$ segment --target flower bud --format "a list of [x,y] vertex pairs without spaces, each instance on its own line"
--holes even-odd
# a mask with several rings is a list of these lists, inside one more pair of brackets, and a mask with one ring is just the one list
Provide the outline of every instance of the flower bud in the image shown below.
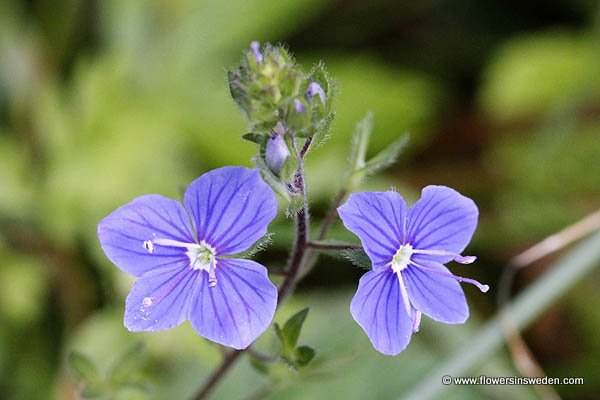
[[290,155],[290,152],[285,142],[284,137],[282,133],[275,133],[275,135],[267,140],[265,151],[265,161],[270,170],[278,176],[281,171],[285,162]]
[[251,50],[258,63],[262,63],[263,59],[263,56],[261,52],[260,51],[260,43],[256,41],[254,41],[250,43]]
[[323,105],[326,105],[326,96],[324,91],[320,85],[316,82],[311,82],[308,86],[306,93],[306,97],[310,100],[311,99],[315,96],[318,95]]

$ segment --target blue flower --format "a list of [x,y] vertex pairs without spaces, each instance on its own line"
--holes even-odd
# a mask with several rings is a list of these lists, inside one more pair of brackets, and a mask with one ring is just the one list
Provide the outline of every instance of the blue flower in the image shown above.
[[469,311],[463,291],[458,282],[472,283],[485,293],[489,287],[471,279],[454,276],[443,264],[453,260],[465,264],[474,262],[476,257],[460,255],[469,242],[476,228],[479,210],[473,201],[450,188],[442,186],[429,186],[423,189],[421,198],[409,209],[401,196],[393,191],[372,193],[366,192],[351,195],[346,203],[337,209],[345,227],[360,238],[364,249],[372,262],[373,269],[361,277],[358,289],[351,303],[351,312],[354,318],[367,334],[376,349],[385,355],[397,355],[409,344],[412,333],[418,331],[422,312],[437,321],[451,324],[462,323],[469,317]]
[[277,202],[271,189],[260,177],[258,171],[240,167],[224,167],[205,174],[190,184],[185,193],[183,203],[158,195],[144,195],[117,209],[98,224],[98,236],[103,249],[110,260],[122,270],[138,277],[126,301],[124,324],[130,331],[157,331],[172,328],[188,320],[200,335],[212,341],[238,349],[245,348],[264,332],[271,322],[277,304],[277,288],[268,280],[266,268],[254,261],[230,257],[247,249],[266,233],[268,225],[277,214]]

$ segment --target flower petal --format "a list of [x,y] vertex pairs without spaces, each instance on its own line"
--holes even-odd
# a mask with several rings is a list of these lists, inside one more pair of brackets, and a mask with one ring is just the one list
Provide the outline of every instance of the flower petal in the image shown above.
[[184,204],[191,214],[195,224],[199,240],[204,240],[216,249],[218,255],[234,254],[244,251],[266,233],[268,224],[275,218],[278,206],[273,190],[260,178],[259,171],[242,167],[223,167],[206,173],[189,185],[184,197]]
[[[435,320],[441,322],[453,324],[462,323],[468,319],[469,315],[469,311],[463,290],[458,282],[454,279],[434,272],[423,270],[412,265],[401,272],[405,280],[408,294],[412,305],[418,310]],[[450,274],[450,272],[444,265],[431,261],[426,261],[422,263],[424,267],[439,271],[444,274]]]
[[159,238],[175,240],[190,243],[194,242],[188,216],[180,202],[158,195],[146,195],[137,198],[131,202],[119,208],[103,219],[98,226],[98,237],[102,247],[110,260],[119,268],[135,276],[141,276],[144,272],[157,268],[168,267],[188,259],[183,249],[159,246],[154,247],[151,253],[145,246],[145,241]]
[[338,212],[346,228],[359,237],[366,252],[372,261],[374,269],[379,269],[389,263],[399,248],[404,243],[405,235],[406,205],[404,199],[397,193],[393,191],[385,192],[367,192],[352,194],[344,205],[338,208]]
[[[386,355],[395,355],[401,352],[409,343],[413,330],[413,318],[408,316],[402,299],[397,275],[388,269],[377,271],[369,271],[361,277],[358,289],[351,303],[351,312],[354,318],[367,334],[375,349]],[[417,315],[413,310],[413,316]]]
[[203,271],[201,281],[197,295],[192,304],[189,314],[190,321],[195,330],[202,336],[212,341],[237,349],[245,349],[268,328],[273,318],[277,302],[277,290],[267,277],[267,271],[265,267],[251,260],[233,259],[218,259],[216,270],[217,285],[212,287],[208,287],[208,273]]
[[[422,197],[408,210],[407,225],[407,240],[415,249],[424,250],[439,250],[458,255],[465,249],[472,237],[477,225],[478,213],[477,207],[473,201],[450,188],[443,186],[426,186],[422,192]],[[456,256],[450,255],[431,255],[419,254],[414,256],[419,260],[427,259],[443,263],[451,260]]]
[[148,272],[140,277],[134,284],[131,291],[126,300],[126,306],[124,318],[124,326],[131,331],[158,331],[175,327],[187,319],[189,305],[199,278],[199,270],[192,270],[184,260],[181,265]]

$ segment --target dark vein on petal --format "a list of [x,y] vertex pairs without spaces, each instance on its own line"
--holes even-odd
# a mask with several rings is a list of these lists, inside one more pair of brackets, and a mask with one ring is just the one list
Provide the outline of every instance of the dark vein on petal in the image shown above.
[[263,302],[265,302],[265,298],[261,292],[262,290],[256,286],[255,286],[251,284],[239,274],[234,270],[235,266],[231,268],[230,267],[230,272],[234,274],[239,279],[244,282],[247,286],[251,287],[255,292],[260,297]]
[[224,304],[227,309],[233,326],[241,342],[245,341],[244,340],[238,327],[237,322],[233,314],[233,311],[225,293],[221,284],[217,284],[216,287],[218,287],[222,294]]

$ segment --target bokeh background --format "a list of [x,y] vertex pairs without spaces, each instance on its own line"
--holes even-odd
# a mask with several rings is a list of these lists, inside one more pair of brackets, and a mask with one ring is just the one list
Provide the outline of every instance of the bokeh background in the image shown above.
[[[394,359],[377,354],[349,313],[348,306],[362,271],[343,260],[325,255],[276,318],[280,322],[306,304],[312,307],[300,340],[319,352],[313,367],[300,373],[274,368],[272,384],[243,360],[221,386],[214,398],[279,398],[393,399],[401,396],[497,312],[495,287],[508,260],[529,246],[594,211],[600,204],[600,11],[596,0],[474,0],[401,2],[390,0],[233,0],[229,1],[153,0],[1,0],[0,5],[0,397],[7,399],[76,399],[80,388],[65,360],[72,349],[87,355],[103,374],[120,358],[127,361],[122,369],[151,388],[151,395],[134,387],[124,388],[112,397],[182,399],[189,397],[219,360],[219,350],[195,334],[189,323],[163,333],[131,334],[122,325],[123,307],[132,279],[112,265],[102,253],[95,234],[99,219],[136,196],[152,192],[177,198],[189,182],[207,170],[224,165],[248,165],[256,147],[240,139],[247,125],[228,93],[224,67],[234,66],[251,40],[286,43],[306,69],[322,59],[341,88],[331,141],[312,152],[308,161],[309,189],[316,223],[336,192],[347,155],[354,124],[370,110],[376,118],[370,153],[374,154],[404,132],[410,132],[410,144],[395,167],[365,183],[365,189],[384,190],[392,186],[414,201],[426,184],[446,184],[474,199],[481,209],[480,225],[468,253],[480,256],[476,265],[452,267],[455,272],[489,283],[493,288],[487,295],[465,286],[473,316],[464,326],[447,326],[427,320],[406,351]],[[559,396],[572,399],[594,399],[600,392],[600,307],[597,290],[600,275],[595,270],[564,295],[523,333],[540,366],[551,376],[585,376],[585,386],[556,386]],[[532,387],[448,387],[446,398],[536,398],[540,396]],[[258,259],[270,267],[282,267],[292,235],[291,224],[282,211],[272,229],[275,241]],[[475,366],[470,375],[512,376],[518,373],[504,347]],[[556,258],[552,255],[518,274],[515,293],[542,276]],[[330,237],[352,239],[337,223]],[[269,331],[259,345],[268,350],[274,336]]]

